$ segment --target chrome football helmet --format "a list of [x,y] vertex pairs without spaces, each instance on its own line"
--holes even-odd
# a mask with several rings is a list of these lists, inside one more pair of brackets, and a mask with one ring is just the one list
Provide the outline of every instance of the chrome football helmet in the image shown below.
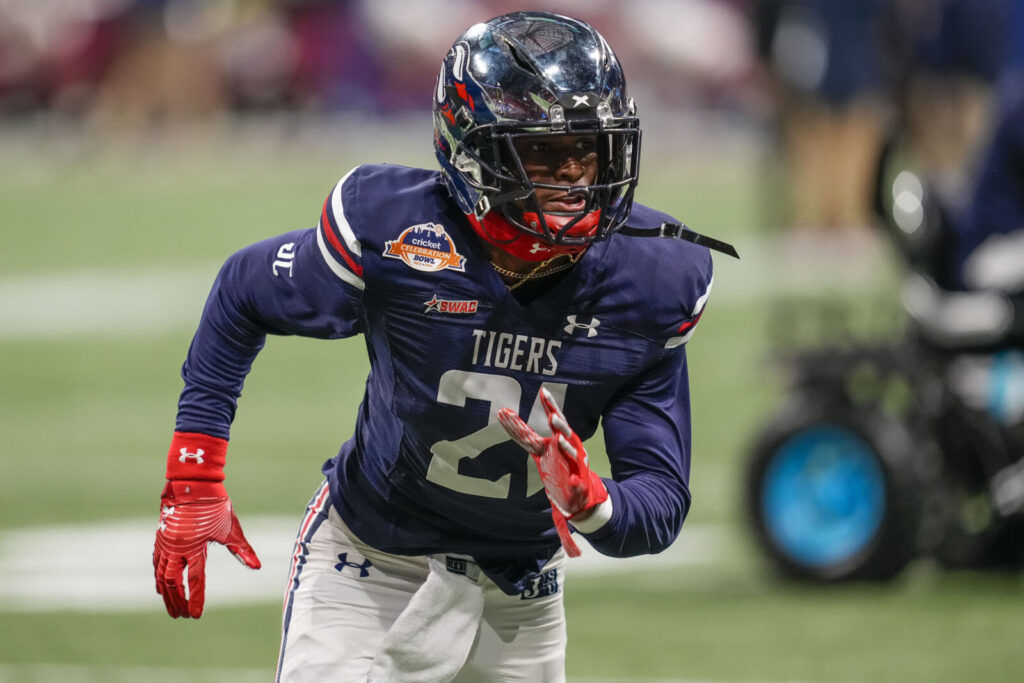
[[[557,253],[575,253],[621,229],[630,214],[637,180],[641,133],[633,101],[627,94],[624,73],[610,47],[596,30],[581,21],[545,12],[515,12],[470,27],[453,45],[443,62],[437,82],[433,107],[435,152],[450,193],[482,238],[525,260],[541,260]],[[519,139],[562,135],[595,136],[598,168],[593,184],[578,186],[532,183],[515,145]],[[534,192],[538,189],[564,191],[576,199],[574,211],[545,212]]]

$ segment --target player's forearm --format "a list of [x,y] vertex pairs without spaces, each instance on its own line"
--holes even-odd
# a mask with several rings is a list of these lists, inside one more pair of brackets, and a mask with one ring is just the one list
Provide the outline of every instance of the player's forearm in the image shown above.
[[614,507],[609,522],[593,533],[584,534],[590,544],[603,554],[615,557],[629,557],[638,555],[659,553],[667,548],[678,536],[689,508],[690,496],[684,487],[652,475],[636,475],[622,482],[604,480]]
[[229,289],[238,285],[229,282],[231,266],[230,259],[214,284],[182,368],[182,375],[185,385],[180,397],[175,428],[179,432],[197,432],[227,439],[230,426],[234,418],[238,397],[255,358],[265,343],[265,334],[251,318]]
[[229,439],[230,426],[234,418],[238,394],[224,388],[210,387],[186,379],[186,385],[180,397],[175,425],[175,432],[196,432],[224,439]]

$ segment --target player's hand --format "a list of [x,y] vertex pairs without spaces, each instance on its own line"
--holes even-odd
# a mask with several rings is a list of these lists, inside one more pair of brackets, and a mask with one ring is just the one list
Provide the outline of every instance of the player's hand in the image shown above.
[[205,598],[205,570],[208,542],[223,543],[238,560],[250,568],[259,569],[261,564],[255,552],[245,538],[223,483],[207,481],[168,481],[161,496],[161,514],[154,547],[153,560],[157,593],[162,596],[169,615],[173,617],[198,618],[202,615]]
[[540,398],[547,417],[551,433],[551,437],[541,437],[511,409],[502,409],[496,417],[515,442],[530,453],[536,464],[547,495],[552,505],[553,521],[568,555],[579,556],[579,550],[569,534],[565,519],[583,518],[591,509],[608,499],[608,492],[600,477],[590,469],[587,454],[580,439],[571,428],[549,392],[541,388]]
[[566,517],[571,519],[594,507],[607,499],[608,493],[600,477],[589,468],[588,456],[578,436],[571,428],[549,392],[541,388],[540,398],[547,417],[551,433],[550,437],[541,437],[510,409],[504,409],[498,413],[498,419],[512,438],[532,455],[537,464],[544,487],[554,506]]

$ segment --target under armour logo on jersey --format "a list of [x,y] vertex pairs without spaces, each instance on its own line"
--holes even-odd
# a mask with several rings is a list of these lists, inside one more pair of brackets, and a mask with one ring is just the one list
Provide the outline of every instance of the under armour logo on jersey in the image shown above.
[[589,324],[577,322],[577,316],[574,314],[566,316],[567,324],[564,328],[564,331],[568,334],[572,334],[575,329],[583,329],[587,330],[587,337],[589,338],[597,335],[597,328],[600,324],[600,321],[596,318],[592,318]]
[[575,94],[571,96],[573,101],[573,108],[586,107],[590,107],[590,102],[589,95],[586,94],[580,95]]
[[372,567],[372,563],[368,558],[361,564],[348,561],[347,552],[338,554],[339,563],[335,565],[335,569],[340,572],[347,566],[360,571],[359,577],[362,578],[369,576],[369,568]]
[[530,249],[530,254],[544,253],[552,251],[552,248],[544,245],[540,242],[534,242]]
[[182,447],[180,450],[179,462],[184,463],[188,461],[193,461],[197,464],[204,464],[204,457],[205,452],[199,447],[195,453],[189,453],[186,448]]

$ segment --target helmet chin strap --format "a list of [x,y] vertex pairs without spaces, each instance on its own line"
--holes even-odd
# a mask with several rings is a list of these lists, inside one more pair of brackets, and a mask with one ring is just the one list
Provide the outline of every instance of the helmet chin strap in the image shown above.
[[[539,262],[557,255],[572,255],[584,251],[588,245],[563,245],[550,243],[537,236],[527,234],[515,227],[498,211],[490,210],[481,219],[472,214],[465,214],[474,230],[481,238],[511,255],[526,261]],[[600,216],[600,211],[592,211],[584,217],[569,231],[569,235],[589,234],[597,226]],[[547,215],[546,221],[551,233],[556,234],[575,217]],[[539,224],[540,218],[536,212],[523,213],[523,220],[527,223],[533,222]]]

